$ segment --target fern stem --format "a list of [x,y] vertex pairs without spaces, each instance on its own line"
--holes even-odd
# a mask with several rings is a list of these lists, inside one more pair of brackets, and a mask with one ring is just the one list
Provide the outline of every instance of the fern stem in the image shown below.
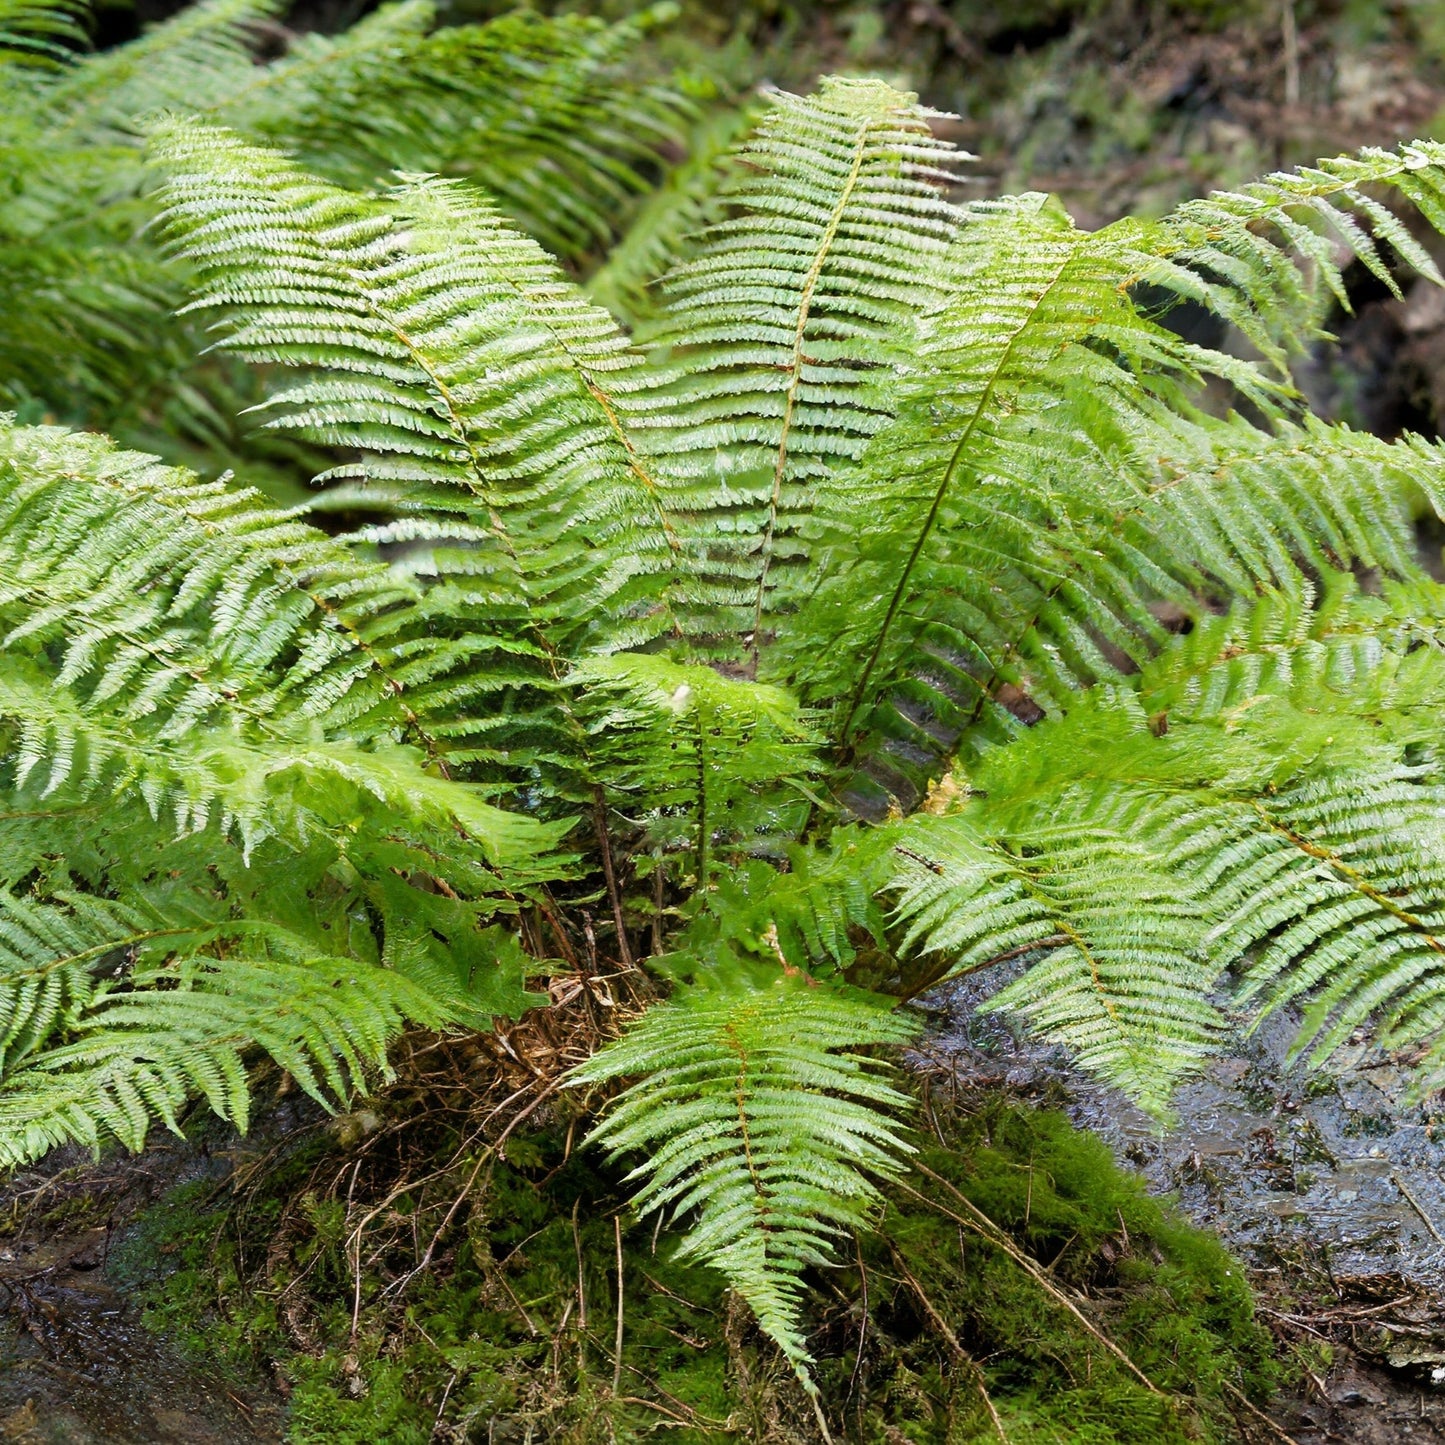
[[707,762],[705,736],[701,718],[701,708],[695,708],[693,714],[696,742],[697,832],[697,889],[700,894],[705,888],[709,861],[708,834],[709,826],[707,800]]
[[664,934],[662,918],[665,896],[665,878],[663,857],[660,852],[655,856],[653,882],[653,898],[654,908],[651,926],[651,952],[653,957],[660,956],[664,950]]
[[625,969],[635,968],[624,921],[622,901],[617,882],[613,855],[606,820],[606,802],[602,785],[596,782],[593,786],[593,801],[592,816],[607,890],[617,934],[619,955]]
[[738,1061],[738,1070],[735,1082],[735,1096],[740,1135],[745,1161],[754,1190],[760,1217],[758,1223],[760,1231],[769,1228],[761,1216],[766,1213],[767,1199],[763,1182],[756,1167],[747,1115],[746,1103],[749,1055],[733,1023],[729,1022],[723,1030]]
[[579,375],[589,393],[602,409],[617,440],[627,455],[629,467],[647,492],[664,532],[670,551],[675,555],[681,552],[681,544],[662,501],[660,490],[656,481],[644,467],[641,455],[618,417],[609,397],[593,379],[585,367],[575,360],[559,337],[559,344],[578,368]]
[[1420,934],[1427,947],[1438,953],[1445,953],[1445,942],[1438,938],[1421,918],[1398,905],[1386,894],[1367,881],[1364,876],[1333,852],[1314,843],[1273,818],[1262,804],[1256,800],[1251,805],[1268,829],[1287,840],[1307,855],[1325,863],[1353,888],[1383,910]]
[[162,938],[190,935],[198,931],[191,928],[168,928],[148,931],[106,940],[100,945],[47,959],[44,963],[21,970],[7,971],[4,982],[9,986],[35,979],[44,979],[56,970],[72,966],[122,950],[132,949],[138,944]]

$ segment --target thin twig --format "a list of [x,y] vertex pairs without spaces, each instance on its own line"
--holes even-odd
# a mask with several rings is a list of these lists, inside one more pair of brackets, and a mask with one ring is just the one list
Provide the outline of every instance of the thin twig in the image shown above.
[[1441,1245],[1445,1245],[1445,1240],[1413,1194],[1405,1184],[1398,1174],[1392,1173],[1390,1177],[1392,1181],[1420,1218],[1433,1238]]
[[1300,1445],[1295,1439],[1284,1431],[1281,1427],[1250,1402],[1247,1397],[1227,1380],[1221,1380],[1222,1386],[1248,1413],[1262,1424],[1284,1445]]
[[966,1209],[973,1218],[964,1218],[900,1181],[897,1186],[919,1201],[961,1224],[974,1229],[1018,1264],[1049,1296],[1070,1313],[1097,1342],[1112,1355],[1152,1394],[1167,1398],[1117,1344],[1101,1332],[1044,1272],[1036,1262],[1017,1248],[999,1226],[964,1196],[947,1180],[915,1161],[914,1167],[946,1188]]
[[923,1308],[931,1324],[944,1338],[955,1361],[968,1367],[978,1392],[984,1404],[998,1438],[1005,1445],[1009,1445],[1008,1437],[987,1389],[981,1368],[961,1343],[945,1319],[937,1310],[919,1282],[909,1269],[902,1254],[890,1240],[888,1247],[903,1278]]
[[614,1225],[617,1275],[616,1328],[614,1348],[614,1368],[612,1382],[612,1394],[615,1399],[619,1393],[622,1364],[622,1353],[624,1326],[624,1268],[620,1216],[614,1214]]
[[848,1391],[845,1397],[845,1405],[853,1396],[857,1388],[862,1368],[864,1347],[866,1342],[869,1320],[869,1294],[868,1277],[861,1250],[861,1244],[855,1232],[854,1237],[855,1249],[860,1275],[861,1299],[861,1315],[858,1344],[855,1357],[855,1363],[850,1379]]

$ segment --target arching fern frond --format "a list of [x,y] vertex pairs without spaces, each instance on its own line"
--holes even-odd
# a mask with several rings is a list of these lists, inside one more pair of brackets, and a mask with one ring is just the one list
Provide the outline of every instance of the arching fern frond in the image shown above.
[[0,1084],[9,1162],[67,1139],[93,1144],[105,1129],[135,1147],[151,1116],[172,1123],[182,1100],[198,1090],[226,1117],[245,1125],[245,1057],[260,1046],[319,1098],[334,1100],[384,1063],[385,1045],[406,1020],[477,1025],[535,1002],[523,985],[530,967],[513,937],[491,923],[534,883],[569,871],[555,846],[570,824],[551,825],[492,806],[477,786],[449,778],[444,737],[474,651],[467,639],[432,637],[432,617],[414,586],[245,491],[207,483],[96,438],[0,423]]
[[203,110],[209,117],[251,137],[286,147],[308,168],[342,185],[374,185],[394,171],[461,174],[483,186],[521,228],[557,255],[576,257],[604,242],[647,184],[641,171],[658,166],[659,149],[675,139],[686,108],[678,92],[646,77],[637,61],[645,26],[631,21],[608,25],[582,16],[546,17],[523,11],[476,25],[434,29],[434,7],[426,0],[405,0],[368,16],[337,38],[308,35],[245,86],[220,95]]
[[435,1026],[448,1021],[448,1011],[401,974],[346,959],[307,958],[305,964],[230,956],[221,963],[200,957],[180,960],[141,980],[148,988],[98,996],[84,1013],[69,1020],[71,1041],[31,1056],[0,1085],[0,1168],[33,1160],[63,1142],[97,1147],[103,1132],[131,1149],[141,1149],[153,1120],[178,1131],[181,1106],[199,1093],[218,1115],[245,1129],[249,1116],[246,1056],[260,1047],[306,1091],[325,1103],[344,1098],[372,1072],[386,1070],[386,1047],[407,1020]]
[[[1006,640],[1028,629],[1040,607],[1068,588],[1110,645],[1129,653],[1138,609],[1124,628],[1109,620],[1118,605],[1090,606],[1089,589],[1115,593],[1134,584],[1071,546],[1071,523],[1114,516],[1147,500],[1158,454],[1196,425],[1183,388],[1210,370],[1226,374],[1267,410],[1274,409],[1270,388],[1247,365],[1176,341],[1138,313],[1128,297],[1128,281],[1143,257],[1136,223],[1085,234],[1035,197],[971,213],[947,259],[950,294],[922,323],[916,366],[896,387],[896,417],[876,435],[856,467],[842,467],[821,486],[812,542],[822,575],[807,602],[794,637],[827,640],[804,650],[787,638],[767,667],[799,683],[810,700],[838,699],[834,738],[848,752],[874,731],[885,738],[894,729],[892,700],[911,678],[989,675]],[[977,684],[930,689],[943,701],[938,728],[945,739],[963,723],[977,698]],[[1099,648],[1070,620],[1070,664],[1085,672],[1104,665]]]
[[[950,255],[952,295],[924,324],[919,372],[899,387],[898,413],[854,469],[843,469],[823,487],[814,545],[827,575],[810,599],[799,635],[831,641],[802,655],[786,643],[768,670],[800,682],[809,700],[839,697],[835,734],[845,751],[876,757],[880,784],[909,799],[961,732],[990,712],[1006,736],[1014,726],[991,700],[1003,694],[1020,716],[1055,706],[1067,691],[1137,667],[1162,641],[1150,611],[1191,614],[1201,598],[1264,581],[1291,586],[1301,555],[1337,563],[1373,552],[1372,529],[1380,521],[1387,565],[1399,566],[1420,484],[1406,479],[1430,464],[1419,450],[1383,451],[1370,441],[1283,423],[1282,397],[1252,366],[1172,339],[1139,311],[1129,292],[1171,242],[1153,225],[1130,221],[1088,235],[1037,201],[976,208]],[[1189,389],[1211,372],[1248,394],[1270,424],[1218,423],[1193,411]],[[1326,485],[1322,497],[1288,480],[1292,475]],[[1149,536],[1162,521],[1168,537]]]
[[1135,839],[1124,826],[1105,827],[1100,819],[1075,817],[1053,796],[1053,817],[1041,813],[1036,826],[993,837],[999,825],[986,818],[922,820],[903,834],[901,913],[911,927],[906,941],[956,961],[958,971],[972,970],[1017,950],[1034,953],[1037,960],[1026,978],[997,996],[996,1006],[1020,1011],[1039,1035],[1066,1045],[1082,1065],[1119,1086],[1145,1107],[1164,1112],[1177,1079],[1202,1065],[1220,1036],[1220,1020],[1208,997],[1213,980],[1197,953],[1203,902],[1195,895],[1180,896],[1177,873],[1160,863],[1153,840]]
[[1387,1044],[1429,1044],[1418,1083],[1426,1091],[1445,1077],[1436,1010],[1445,931],[1445,774],[1440,767],[1436,704],[1445,681],[1436,635],[1445,597],[1434,584],[1417,583],[1383,602],[1355,595],[1348,578],[1338,575],[1321,608],[1269,597],[1251,611],[1203,623],[1147,666],[1133,688],[1102,689],[1076,700],[1066,719],[1039,724],[1027,737],[985,759],[967,779],[974,793],[955,815],[901,824],[898,869],[910,942],[970,970],[1005,954],[1032,953],[1033,968],[996,997],[995,1006],[1020,1010],[1045,1034],[1078,1049],[1082,1062],[1163,1112],[1172,1080],[1198,1063],[1221,1024],[1209,997],[1231,970],[1243,970],[1242,1001],[1271,1011],[1298,999],[1307,1004],[1301,1041],[1319,1063],[1357,1027],[1375,1017]]
[[631,1177],[645,1181],[633,1201],[639,1211],[666,1210],[674,1217],[698,1217],[681,1249],[721,1270],[805,1380],[809,1354],[798,1321],[803,1266],[829,1262],[835,1238],[867,1223],[880,1199],[874,1180],[899,1174],[909,1147],[886,1114],[906,1108],[907,1099],[880,1077],[881,1063],[858,1049],[905,1042],[914,1033],[911,1022],[863,997],[808,987],[786,976],[770,987],[689,991],[680,1002],[657,1005],[625,1037],[596,1055],[572,1075],[575,1085],[600,1084],[637,1075],[590,1137],[616,1152],[642,1151],[648,1156]]
[[940,195],[957,155],[928,130],[930,113],[882,82],[831,79],[807,99],[780,94],[739,157],[717,201],[723,213],[690,260],[666,281],[668,302],[652,342],[672,348],[672,365],[649,391],[647,441],[676,497],[691,547],[699,551],[702,574],[693,584],[708,631],[749,639],[774,625],[771,597],[782,572],[806,559],[793,540],[821,476],[859,451],[888,415],[893,368],[908,355],[917,318],[936,293],[935,267],[956,221],[956,210]]
[[0,424],[0,715],[13,730],[13,787],[82,798],[116,787],[138,788],[153,811],[171,810],[180,829],[203,826],[213,810],[259,837],[284,814],[303,821],[309,810],[286,804],[297,770],[328,776],[344,797],[366,794],[398,812],[451,818],[501,864],[525,861],[549,833],[527,820],[487,806],[471,789],[425,770],[445,768],[446,744],[435,730],[470,690],[459,680],[486,639],[433,637],[433,619],[413,587],[251,494],[194,479],[98,439]]
[[1443,278],[1428,252],[1375,193],[1393,189],[1436,229],[1445,230],[1445,146],[1419,139],[1391,151],[1369,146],[1356,154],[1326,159],[1297,172],[1277,172],[1232,192],[1219,192],[1186,202],[1152,229],[1150,245],[1160,259],[1139,278],[1209,307],[1236,327],[1282,369],[1288,356],[1316,339],[1329,299],[1349,310],[1340,255],[1356,259],[1396,296],[1399,290],[1392,267],[1400,262],[1440,285]]
[[[176,122],[157,135],[156,152],[167,173],[164,222],[199,276],[202,307],[225,311],[225,344],[247,358],[304,367],[315,376],[274,399],[274,422],[368,454],[368,462],[332,473],[381,480],[374,502],[398,513],[392,540],[430,543],[428,567],[472,588],[479,613],[528,618],[530,629],[551,637],[578,636],[604,618],[635,617],[634,641],[653,634],[662,623],[647,608],[671,564],[673,537],[655,482],[631,441],[612,393],[639,360],[608,316],[591,306],[534,243],[517,233],[485,199],[452,183],[421,179],[374,200],[317,181],[286,160],[213,127]],[[612,645],[629,639],[613,625]]]

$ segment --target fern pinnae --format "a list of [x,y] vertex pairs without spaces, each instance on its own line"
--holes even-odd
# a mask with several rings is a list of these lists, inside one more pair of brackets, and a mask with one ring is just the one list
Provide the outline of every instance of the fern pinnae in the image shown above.
[[1006,287],[1004,296],[1011,290],[1024,289],[1023,305],[1009,297],[1009,325],[1001,347],[978,388],[977,397],[942,468],[939,481],[891,590],[873,641],[856,684],[843,709],[837,731],[839,749],[846,753],[851,737],[854,719],[865,699],[918,561],[931,537],[939,515],[973,439],[986,415],[1020,338],[1039,315],[1075,257],[1075,247],[1064,241],[1060,246],[1056,266],[1032,288]]
[[763,643],[778,567],[797,571],[804,555],[796,538],[817,481],[836,460],[855,453],[886,416],[890,364],[907,353],[907,336],[933,285],[932,271],[957,215],[939,192],[956,153],[928,133],[928,113],[879,83],[833,80],[808,100],[779,95],[741,155],[748,167],[734,174],[716,199],[725,216],[703,237],[695,255],[665,281],[667,304],[648,340],[671,348],[671,360],[637,403],[639,423],[693,554],[694,609],[710,616],[706,630],[726,649],[740,638],[748,655]]
[[1296,258],[1264,234],[1274,228],[1310,262],[1328,292],[1348,307],[1339,261],[1326,240],[1293,216],[1301,210],[1318,219],[1380,281],[1394,291],[1397,283],[1379,252],[1378,241],[1387,241],[1401,259],[1437,285],[1443,280],[1433,260],[1396,217],[1362,188],[1372,185],[1393,187],[1437,229],[1445,229],[1445,186],[1441,174],[1445,151],[1437,142],[1416,140],[1392,152],[1372,147],[1292,172],[1277,172],[1233,192],[1218,192],[1183,204],[1156,226],[1152,248],[1157,259],[1143,274],[1208,306],[1239,327],[1270,361],[1283,370],[1287,356],[1302,349],[1316,335],[1323,312]]
[[[279,424],[314,429],[377,454],[366,472],[403,489],[402,515],[466,518],[474,494],[517,583],[518,600],[544,632],[584,626],[604,610],[642,606],[665,590],[675,536],[609,382],[637,368],[638,358],[607,316],[586,304],[538,247],[508,228],[494,207],[442,180],[412,180],[369,204],[312,180],[279,158],[209,129],[179,127],[157,141],[170,169],[170,223],[208,279],[204,304],[241,313],[229,342],[244,353],[325,367],[326,373],[274,399],[288,414]],[[239,278],[235,268],[259,261],[271,269],[269,289]],[[268,239],[277,224],[289,234],[289,256]],[[641,528],[636,491],[644,496],[654,524]],[[273,192],[295,191],[292,207],[278,212]],[[577,547],[576,536],[590,530],[589,545]]]
[[768,571],[772,561],[773,544],[787,463],[789,435],[802,379],[804,344],[814,292],[858,183],[865,160],[870,121],[863,121],[853,142],[853,160],[831,215],[817,244],[816,253],[803,279],[798,305],[798,318],[794,333],[781,421],[778,430],[777,453],[760,551],[761,555],[752,630],[749,639],[754,669],[758,658]]
[[89,13],[85,0],[5,0],[0,6],[0,65],[12,71],[30,71],[44,76],[64,69],[88,42],[84,20]]
[[[878,1063],[851,1050],[868,1043],[902,1042],[913,1035],[913,1022],[860,999],[805,987],[785,977],[771,987],[753,990],[724,984],[715,992],[691,992],[685,1004],[657,1005],[630,1033],[573,1073],[574,1085],[598,1084],[629,1075],[642,1075],[618,1098],[591,1137],[617,1153],[647,1151],[632,1177],[645,1181],[634,1202],[642,1212],[700,1213],[684,1249],[722,1268],[804,1380],[810,1357],[796,1320],[803,1264],[827,1262],[833,1238],[865,1220],[880,1200],[872,1177],[896,1175],[910,1147],[877,1109],[903,1104],[903,1097],[877,1077]],[[826,1108],[807,1106],[810,1098],[828,1100]],[[797,1145],[807,1138],[807,1155],[800,1158]]]

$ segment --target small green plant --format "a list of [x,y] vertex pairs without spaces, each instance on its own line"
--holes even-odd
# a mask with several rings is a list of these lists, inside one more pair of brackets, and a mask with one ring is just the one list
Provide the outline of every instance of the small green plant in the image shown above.
[[[333,535],[226,482],[203,483],[93,438],[7,424],[0,449],[0,949],[7,1001],[0,1146],[9,1161],[109,1131],[133,1146],[194,1093],[244,1123],[246,1055],[262,1047],[315,1096],[335,1100],[380,1067],[401,1020],[475,1027],[536,1002],[525,981],[591,951],[672,987],[672,996],[574,1077],[578,1086],[632,1079],[598,1138],[644,1155],[642,1202],[689,1223],[694,1256],[722,1267],[806,1379],[799,1282],[906,1168],[909,1144],[877,1053],[909,1032],[895,999],[946,975],[1023,957],[1028,971],[996,1000],[1157,1111],[1220,1036],[1219,990],[1259,1013],[1300,1001],[1316,1059],[1368,1021],[1388,1043],[1420,1045],[1420,1088],[1442,1080],[1441,603],[1414,526],[1441,501],[1442,451],[1415,438],[1389,444],[1311,419],[1289,384],[1289,357],[1316,339],[1346,251],[1391,287],[1401,267],[1440,277],[1386,195],[1445,225],[1445,149],[1426,141],[1334,160],[1090,234],[1042,195],[958,206],[949,194],[959,161],[913,98],[877,81],[828,79],[812,97],[776,96],[709,204],[717,222],[682,251],[645,333],[631,339],[481,185],[414,174],[362,189],[206,115],[150,124],[163,233],[221,350],[277,377],[264,425],[340,451],[321,497]],[[1213,309],[1256,348],[1257,362],[1187,343],[1160,322],[1179,300]],[[1240,407],[1206,409],[1206,384]]]

